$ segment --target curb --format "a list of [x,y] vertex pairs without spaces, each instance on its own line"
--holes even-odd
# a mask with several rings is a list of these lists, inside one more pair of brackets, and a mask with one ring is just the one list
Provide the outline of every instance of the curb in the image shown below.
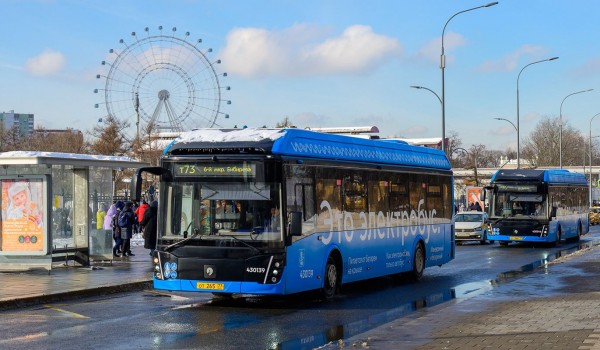
[[138,291],[152,288],[152,280],[145,280],[143,281],[139,281],[117,285],[97,287],[86,289],[69,291],[60,293],[40,295],[8,300],[0,300],[0,311],[14,309],[48,303],[90,297],[120,293]]

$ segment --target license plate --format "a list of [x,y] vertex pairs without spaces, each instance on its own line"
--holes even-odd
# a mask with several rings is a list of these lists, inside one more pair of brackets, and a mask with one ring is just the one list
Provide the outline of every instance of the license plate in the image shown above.
[[518,236],[510,236],[509,239],[514,241],[518,241],[523,240],[523,238]]
[[219,290],[224,290],[224,284],[222,283],[211,283],[197,282],[196,288],[199,289]]

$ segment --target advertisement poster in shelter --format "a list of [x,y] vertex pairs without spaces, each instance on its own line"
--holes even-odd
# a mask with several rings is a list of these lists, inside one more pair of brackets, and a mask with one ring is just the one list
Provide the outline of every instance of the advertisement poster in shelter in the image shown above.
[[481,195],[483,188],[481,187],[468,187],[466,188],[467,198],[467,207],[471,204],[479,203],[479,204],[482,209],[484,208],[484,204],[481,199]]
[[45,228],[44,221],[48,219],[44,217],[45,211],[44,183],[42,179],[0,179],[2,188],[1,201],[2,216],[0,238],[0,253],[15,252],[45,253]]

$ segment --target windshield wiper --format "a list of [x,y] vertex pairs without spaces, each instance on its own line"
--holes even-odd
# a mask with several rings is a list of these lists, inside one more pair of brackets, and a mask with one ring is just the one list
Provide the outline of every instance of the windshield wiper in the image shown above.
[[257,252],[258,253],[262,253],[262,252],[259,248],[255,247],[248,243],[232,235],[225,235],[219,234],[219,236],[225,237],[229,237],[241,243],[246,246],[251,248]]
[[164,249],[166,252],[170,252],[173,249],[180,246],[189,241],[195,238],[200,235],[200,231],[198,228],[194,228],[192,236],[188,237],[187,236],[187,231],[191,225],[192,223],[191,221],[190,223],[184,232],[184,239],[183,239],[168,246]]

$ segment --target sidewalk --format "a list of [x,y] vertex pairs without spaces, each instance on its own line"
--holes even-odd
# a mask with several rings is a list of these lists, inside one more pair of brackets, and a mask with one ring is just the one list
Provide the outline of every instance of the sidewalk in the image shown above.
[[136,256],[124,258],[115,258],[112,263],[95,263],[90,267],[82,267],[70,261],[68,267],[59,262],[54,263],[50,274],[45,270],[35,270],[24,272],[0,272],[0,310],[58,301],[71,298],[145,289],[151,287],[152,265],[148,249],[144,249],[142,245],[132,244],[132,251]]
[[499,285],[486,292],[467,299],[457,299],[429,308],[424,308],[408,316],[393,321],[353,337],[326,345],[319,349],[422,349],[557,349],[600,350],[600,247],[595,246],[558,259],[517,280]]

